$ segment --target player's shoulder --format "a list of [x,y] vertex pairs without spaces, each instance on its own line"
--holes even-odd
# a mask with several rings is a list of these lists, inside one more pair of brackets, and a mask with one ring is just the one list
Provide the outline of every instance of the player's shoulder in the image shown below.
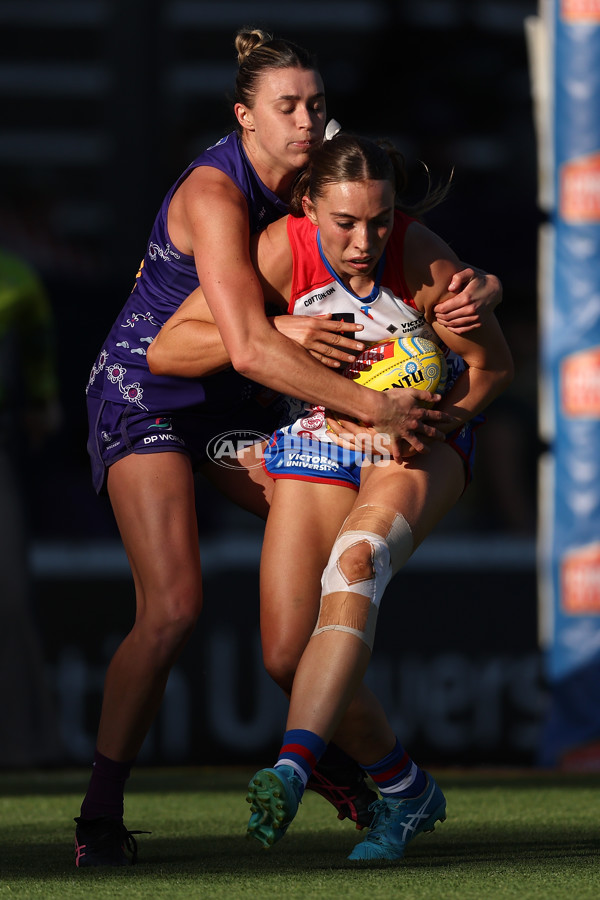
[[317,245],[316,239],[317,233],[317,228],[307,217],[303,216],[297,217],[289,214],[286,218],[286,224],[288,241],[296,264],[300,265],[305,263],[311,259],[318,258]]
[[238,233],[247,241],[249,225],[249,213],[246,199],[240,190],[228,176],[220,170],[206,166],[195,168],[171,200],[169,218],[173,226],[178,221],[185,223],[186,228],[197,234],[227,229],[233,236]]
[[227,173],[218,168],[208,165],[202,165],[194,168],[179,189],[183,196],[193,196],[198,202],[203,198],[207,203],[214,202],[215,197],[238,204],[245,204],[246,200],[242,192]]
[[278,299],[282,296],[287,296],[292,273],[292,251],[288,237],[287,225],[288,215],[272,223],[254,239],[256,250],[256,266],[259,273],[267,282],[270,289],[275,291]]
[[269,224],[258,236],[262,239],[264,237],[267,241],[282,247],[285,245],[289,248],[288,228],[291,215],[286,215]]
[[316,234],[317,229],[315,225],[311,222],[309,218],[303,215],[298,216],[290,215],[287,218],[287,229],[290,236],[291,237],[298,235],[302,239],[308,235]]

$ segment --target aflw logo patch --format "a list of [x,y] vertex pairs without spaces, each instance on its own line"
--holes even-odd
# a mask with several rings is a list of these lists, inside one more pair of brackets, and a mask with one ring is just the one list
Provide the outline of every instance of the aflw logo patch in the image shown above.
[[567,613],[583,615],[596,614],[600,613],[600,542],[571,552],[564,557],[561,569],[561,584],[562,590],[561,607]]
[[560,214],[565,221],[575,223],[583,223],[600,222],[600,154],[593,155],[564,163],[560,173]]
[[573,417],[594,418],[600,416],[600,346],[579,352],[565,358],[561,363],[560,378],[560,392],[561,408],[564,415]]

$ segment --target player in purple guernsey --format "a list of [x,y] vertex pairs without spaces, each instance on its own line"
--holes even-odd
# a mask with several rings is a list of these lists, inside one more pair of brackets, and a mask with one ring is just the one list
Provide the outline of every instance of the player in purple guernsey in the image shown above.
[[[201,609],[202,593],[193,472],[206,461],[207,445],[212,437],[233,428],[269,431],[275,422],[262,390],[244,376],[263,382],[276,391],[288,391],[295,383],[308,400],[327,395],[332,402],[336,379],[298,344],[273,327],[266,317],[262,292],[250,259],[249,236],[285,212],[291,185],[306,162],[309,149],[323,137],[325,118],[323,84],[312,56],[303,49],[259,31],[241,31],[236,38],[239,65],[234,109],[238,130],[194,161],[169,193],[159,213],[133,292],[93,365],[87,392],[90,432],[88,444],[95,488],[107,491],[131,563],[136,592],[136,621],[111,661],[107,674],[92,774],[76,825],[76,866],[129,865],[137,855],[135,839],[123,824],[123,793],[128,774],[160,705],[169,671],[191,633]],[[238,372],[230,369],[207,382],[153,377],[147,366],[146,352],[161,325],[200,281],[212,303]],[[239,503],[266,518],[271,484],[258,468],[227,485],[223,468],[212,478]],[[400,404],[386,404],[374,410],[367,391],[348,391],[346,408],[349,413],[356,402],[390,427],[404,414]],[[439,414],[423,417],[417,430],[424,435],[435,433]],[[320,332],[339,338],[340,327],[335,323]]]
[[[322,322],[316,336],[311,327],[297,340],[287,336],[285,324],[274,327],[266,315],[262,290],[250,257],[250,236],[285,212],[294,179],[306,163],[310,149],[322,140],[325,118],[324,88],[313,58],[305,50],[257,31],[243,31],[235,38],[239,64],[234,110],[238,130],[197,158],[171,189],[159,212],[132,292],[92,367],[87,393],[90,433],[88,444],[96,490],[107,490],[132,569],[136,594],[135,625],[117,650],[108,668],[91,780],[76,825],[76,865],[126,865],[132,861],[121,846],[135,849],[135,840],[123,824],[124,784],[161,702],[168,674],[196,623],[203,602],[193,472],[205,464],[209,440],[228,429],[270,431],[275,413],[263,388],[331,405],[350,416],[354,412],[391,434],[396,453],[405,438],[422,447],[424,441],[444,437],[437,426],[446,420],[445,414],[416,406],[409,396],[381,396],[348,381],[345,385],[306,351],[325,342],[333,356],[342,359],[356,342],[340,336],[340,322]],[[150,373],[146,354],[162,325],[200,282],[234,365],[212,378],[186,379]],[[241,505],[266,518],[272,483],[260,469],[213,470],[212,479]]]
[[[259,179],[247,156],[240,136],[234,132],[225,137],[194,160],[167,193],[156,218],[132,293],[115,322],[92,368],[87,391],[89,397],[125,404],[143,412],[186,408],[209,401],[221,410],[258,388],[231,368],[219,376],[206,380],[153,375],[146,362],[147,349],[161,327],[199,283],[194,255],[181,253],[172,246],[167,224],[169,206],[176,190],[197,167],[208,167],[220,171],[230,179],[247,201],[249,230],[253,234],[287,213],[287,205]],[[121,454],[127,451],[121,444]]]

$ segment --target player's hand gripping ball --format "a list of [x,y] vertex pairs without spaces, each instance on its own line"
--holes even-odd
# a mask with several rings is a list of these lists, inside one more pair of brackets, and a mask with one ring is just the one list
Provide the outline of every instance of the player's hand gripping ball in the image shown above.
[[[362,352],[343,372],[344,377],[350,378],[362,385],[379,391],[408,387],[442,394],[445,388],[447,377],[447,364],[441,349],[434,343],[422,337],[414,337],[392,338],[373,344]],[[432,406],[431,402],[423,402],[423,406]],[[360,426],[369,423],[358,422]]]
[[416,336],[388,340],[374,344],[362,352],[344,372],[344,376],[372,389],[383,391],[395,388],[412,388],[434,392],[443,393],[447,376],[447,368],[445,359],[441,350],[435,343],[421,337]]

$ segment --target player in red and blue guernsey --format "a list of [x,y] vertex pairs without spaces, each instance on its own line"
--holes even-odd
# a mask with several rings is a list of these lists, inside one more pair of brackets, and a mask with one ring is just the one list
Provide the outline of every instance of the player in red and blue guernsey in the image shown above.
[[[351,135],[339,135],[311,153],[309,167],[296,183],[292,217],[276,222],[253,242],[266,296],[297,310],[304,305],[316,317],[329,314],[363,323],[362,339],[380,341],[390,334],[414,334],[441,341],[455,354],[448,386],[439,406],[449,413],[445,441],[424,446],[413,433],[393,460],[339,448],[326,433],[323,410],[311,406],[293,415],[291,427],[282,427],[269,449],[265,467],[277,482],[266,530],[261,566],[261,628],[265,661],[273,677],[291,693],[288,726],[275,767],[260,770],[250,782],[248,798],[253,810],[247,831],[266,847],[280,839],[293,819],[309,778],[331,737],[366,768],[381,792],[370,832],[349,859],[401,859],[408,841],[446,817],[446,800],[436,781],[415,763],[394,734],[378,702],[362,683],[373,645],[379,606],[387,584],[463,491],[469,474],[472,422],[513,377],[510,352],[493,315],[482,320],[480,330],[459,338],[436,320],[436,308],[448,296],[448,282],[457,269],[457,257],[447,245],[403,209],[404,170],[396,153]],[[171,357],[172,371],[180,372],[178,351],[186,322],[206,319],[200,290],[196,292],[163,331],[154,348]],[[420,205],[420,213],[442,198],[434,193]],[[423,391],[424,402],[437,399]],[[228,359],[215,353],[213,363]]]

